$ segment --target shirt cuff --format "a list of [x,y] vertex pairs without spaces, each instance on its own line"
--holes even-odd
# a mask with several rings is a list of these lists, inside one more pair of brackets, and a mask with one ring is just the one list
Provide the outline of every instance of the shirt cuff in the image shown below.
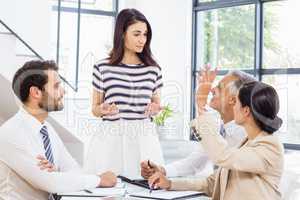
[[84,180],[84,185],[85,189],[93,189],[98,187],[100,183],[101,179],[99,176],[93,175],[85,175]]
[[178,176],[178,173],[176,167],[174,165],[168,164],[170,165],[163,166],[166,172],[166,176],[169,177],[174,177]]

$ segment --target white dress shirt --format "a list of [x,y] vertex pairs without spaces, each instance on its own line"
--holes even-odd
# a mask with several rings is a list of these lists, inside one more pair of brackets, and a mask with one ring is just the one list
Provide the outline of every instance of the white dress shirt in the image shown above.
[[[82,172],[79,166],[66,149],[61,140],[51,125],[46,122],[42,124],[35,118],[22,108],[21,108],[18,113],[11,118],[0,127],[0,199],[47,199],[48,193],[54,193],[75,191],[97,187],[100,181],[100,177],[93,175],[87,175]],[[43,125],[47,126],[53,153],[55,166],[60,170],[57,172],[47,172],[47,170],[40,170],[37,157],[39,155],[46,156],[40,131]]]
[[[193,175],[204,170],[207,167],[208,163],[211,163],[207,155],[203,150],[200,145],[199,145],[198,149],[190,154],[189,156],[181,160],[177,161],[176,161],[165,166],[164,167],[166,171],[167,176],[169,177],[184,176]],[[224,137],[228,144],[233,147],[237,147],[243,140],[246,136],[246,133],[244,128],[238,125],[233,121],[233,120],[223,125],[225,129],[225,135]],[[204,171],[203,177],[211,173],[209,172],[205,173]]]

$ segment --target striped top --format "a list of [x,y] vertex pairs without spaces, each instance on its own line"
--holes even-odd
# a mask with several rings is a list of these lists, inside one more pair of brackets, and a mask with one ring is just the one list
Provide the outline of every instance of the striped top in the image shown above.
[[119,109],[119,113],[115,115],[111,116],[103,116],[103,120],[115,121],[120,119],[129,120],[141,120],[147,118],[145,114],[144,114],[147,104],[151,103],[151,99],[152,95],[156,92],[163,86],[162,82],[162,78],[161,69],[156,66],[146,66],[142,64],[138,65],[131,65],[121,64],[112,66],[104,63],[100,64],[95,64],[93,72],[93,86],[95,90],[99,92],[104,93],[104,102],[110,104],[115,103]]

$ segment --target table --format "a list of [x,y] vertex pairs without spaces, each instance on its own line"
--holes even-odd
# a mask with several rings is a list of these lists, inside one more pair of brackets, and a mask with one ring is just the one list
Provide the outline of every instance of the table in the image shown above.
[[[88,200],[128,200],[136,200],[145,199],[147,198],[142,198],[130,197],[127,193],[125,196],[119,197],[64,197],[60,199],[63,200],[80,200],[84,198]],[[144,190],[144,188],[127,183],[125,183],[125,187],[128,193],[133,192],[138,192],[142,190]],[[191,198],[187,198],[190,200],[209,200],[211,199],[205,196],[197,196],[199,197]]]

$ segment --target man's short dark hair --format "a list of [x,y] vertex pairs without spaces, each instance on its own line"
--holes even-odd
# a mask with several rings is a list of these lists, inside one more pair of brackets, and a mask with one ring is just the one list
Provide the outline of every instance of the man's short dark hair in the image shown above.
[[34,61],[29,61],[24,64],[15,74],[13,78],[12,87],[13,90],[16,95],[23,103],[27,101],[29,96],[29,92],[31,87],[34,86],[40,89],[40,90],[44,90],[45,83],[46,85],[48,81],[48,77],[45,71],[47,70],[51,70],[58,71],[58,67],[56,63],[54,61],[50,60],[45,61],[39,60],[32,60]]

